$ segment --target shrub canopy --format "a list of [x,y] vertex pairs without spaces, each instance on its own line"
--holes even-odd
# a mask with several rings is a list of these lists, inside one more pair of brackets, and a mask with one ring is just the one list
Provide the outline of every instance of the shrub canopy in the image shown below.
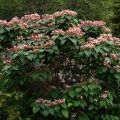
[[[118,97],[119,93],[118,89],[120,84],[120,74],[119,70],[120,66],[120,48],[119,50],[120,42],[120,38],[112,37],[110,29],[106,27],[104,21],[84,21],[80,20],[76,17],[77,13],[73,11],[67,10],[62,10],[64,11],[53,13],[55,14],[49,15],[48,14],[42,15],[36,14],[26,15],[21,18],[14,17],[11,21],[0,20],[0,43],[1,55],[3,63],[3,74],[7,79],[4,84],[6,86],[6,91],[9,92],[17,91],[22,92],[23,96],[16,100],[20,108],[19,110],[22,117],[30,117],[33,119],[37,119],[42,115],[45,117],[49,116],[49,119],[62,119],[75,120],[79,119],[86,120],[92,119],[104,120],[111,119],[118,120],[120,116],[116,109],[119,104]],[[33,107],[33,116],[31,111],[29,107]]]

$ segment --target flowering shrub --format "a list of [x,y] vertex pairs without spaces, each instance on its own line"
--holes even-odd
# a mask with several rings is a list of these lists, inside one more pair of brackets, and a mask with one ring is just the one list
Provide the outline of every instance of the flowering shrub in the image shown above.
[[[3,74],[9,79],[5,84],[9,92],[14,90],[23,92],[23,99],[21,99],[21,103],[19,103],[21,116],[26,117],[31,117],[32,119],[36,119],[42,116],[46,117],[49,116],[49,119],[64,119],[87,120],[92,119],[105,120],[110,119],[115,120],[119,120],[119,113],[118,108],[119,102],[120,68],[120,48],[119,50],[120,42],[120,38],[112,37],[110,29],[106,27],[104,21],[86,21],[78,20],[76,16],[77,14],[76,12],[68,10],[63,10],[63,11],[54,13],[53,15],[40,15],[36,14],[26,15],[21,18],[20,19],[16,17],[8,22],[4,20],[0,20],[0,47],[2,55],[3,65]],[[31,112],[30,105],[33,109],[33,116]]]

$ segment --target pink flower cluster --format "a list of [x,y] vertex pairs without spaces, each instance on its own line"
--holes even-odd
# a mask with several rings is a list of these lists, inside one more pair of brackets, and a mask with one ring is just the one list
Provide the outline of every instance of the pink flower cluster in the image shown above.
[[0,25],[6,25],[7,23],[7,21],[5,20],[0,20]]
[[40,20],[41,18],[41,16],[39,14],[35,13],[36,14],[26,15],[21,18],[21,20],[29,21]]
[[70,35],[81,36],[84,34],[80,28],[75,26],[76,27],[72,27],[68,28],[67,32],[66,30],[66,35]]
[[52,34],[55,35],[65,35],[72,36],[70,35],[76,36],[80,36],[84,35],[84,31],[83,33],[82,30],[78,27],[75,26],[73,27],[68,28],[68,30],[64,31],[61,29],[56,30],[52,31]]
[[102,56],[106,58],[108,57],[114,60],[118,59],[119,56],[114,53],[110,54],[107,54],[107,53]]
[[111,61],[107,56],[104,61],[104,66],[109,67],[110,67],[111,63]]
[[111,54],[109,54],[105,53],[107,54],[103,55],[105,57],[104,64],[103,62],[104,66],[109,67],[110,67],[111,63],[111,60],[117,60],[119,56],[113,53]]
[[17,25],[22,29],[26,29],[28,26],[28,24],[23,22],[21,22]]
[[104,99],[108,97],[110,95],[109,90],[108,91],[104,91],[99,97],[103,98]]
[[55,42],[51,40],[51,41],[45,43],[39,46],[31,46],[31,48],[32,48],[34,52],[36,52],[40,49],[44,48],[48,48],[55,45]]
[[116,54],[112,54],[110,55],[113,60],[119,59],[118,58],[118,56]]
[[40,28],[42,26],[39,24],[32,24],[31,27],[34,28]]
[[7,21],[3,23],[5,25],[3,26],[15,27],[17,25],[22,29],[26,29],[28,27],[27,23],[23,22],[22,20],[17,17],[13,17],[15,18],[12,18],[12,20],[8,22]]
[[37,41],[42,40],[40,39],[44,36],[41,34],[33,34],[32,33],[31,38],[33,41]]
[[47,14],[43,15],[42,14],[42,19],[48,19],[46,20],[54,19],[58,17],[61,17],[66,15],[71,16],[76,16],[78,14],[76,12],[69,10],[62,10],[64,11],[59,12],[61,11],[56,12],[52,15]]
[[14,47],[9,49],[9,51],[16,52],[20,50],[29,49],[30,47],[31,46],[24,44],[20,44],[22,45],[14,46]]
[[4,20],[0,20],[0,24],[4,25],[2,26],[7,26],[15,28],[17,26],[18,26],[22,29],[26,29],[28,26],[28,24],[27,23],[22,21],[22,20],[17,17],[12,18],[9,22],[8,22]]
[[26,50],[30,49],[34,51],[32,52],[37,52],[38,50],[44,48],[48,48],[56,44],[55,43],[55,42],[51,40],[50,41],[38,46],[32,46],[25,44],[20,45],[16,46],[14,46],[14,47],[9,49],[9,51],[14,52],[16,52],[22,50]]
[[104,26],[103,28],[104,32],[110,33],[111,31],[111,29]]
[[55,106],[61,104],[65,102],[65,99],[59,99],[52,102],[49,100],[44,99],[40,98],[39,98],[34,102],[37,103],[41,103],[45,105],[50,107],[51,106]]
[[69,10],[64,10],[60,12],[59,11],[53,14],[53,15],[55,18],[58,17],[67,15],[70,16],[76,16],[78,14],[76,12]]
[[65,35],[65,31],[62,30],[62,29],[58,29],[51,32],[53,33],[50,34],[55,35]]
[[105,22],[101,21],[81,21],[80,26],[81,28],[85,26],[100,27],[104,27],[105,26]]
[[28,22],[33,21],[44,19],[50,20],[51,19],[56,19],[54,18],[67,15],[70,16],[75,16],[78,14],[76,12],[69,10],[64,10],[60,12],[59,11],[57,12],[52,15],[47,14],[43,15],[40,15],[36,13],[34,14],[29,15],[25,15],[25,16],[21,18],[21,20],[28,21]]
[[92,38],[88,38],[89,42],[88,42],[81,47],[84,49],[89,49],[93,48],[97,45],[101,44],[102,43],[106,43],[108,41],[114,41],[112,42],[120,41],[120,39],[115,37],[111,37],[113,36],[110,34],[102,34],[96,39]]
[[12,63],[12,60],[10,59],[6,59],[8,60],[4,60],[3,63],[8,65]]
[[95,47],[93,44],[89,43],[85,44],[81,47],[84,49],[90,49]]
[[101,37],[105,39],[107,39],[107,41],[119,42],[120,40],[120,38],[113,37],[112,34],[101,34]]
[[[34,21],[45,20],[43,19],[50,20],[57,18],[55,17],[65,16],[63,15],[73,16],[77,15],[77,13],[73,11],[69,10],[64,10],[60,12],[59,11],[55,13],[52,15],[44,14],[46,15],[40,15],[36,13],[35,14],[27,15],[23,16],[20,20],[18,17],[11,18],[13,19],[8,22],[4,20],[0,20],[0,25],[14,27],[16,27],[17,24],[21,29],[26,29],[28,26],[30,22]],[[47,26],[51,26],[55,24],[52,22],[47,24],[49,25]],[[34,24],[33,27],[37,27],[36,26],[38,27],[39,25]]]
[[14,24],[18,24],[22,21],[17,17],[13,17],[15,18],[12,18],[12,20],[8,22],[7,21],[7,26],[12,26]]
[[17,36],[17,38],[15,39],[19,40],[23,40],[25,38],[22,36]]
[[54,19],[54,16],[53,15],[45,14],[46,15],[42,15],[42,19],[45,19],[50,20]]

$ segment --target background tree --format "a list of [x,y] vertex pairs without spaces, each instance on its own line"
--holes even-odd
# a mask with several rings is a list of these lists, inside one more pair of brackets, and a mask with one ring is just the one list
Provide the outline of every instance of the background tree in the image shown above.
[[108,21],[108,20],[111,16],[111,11],[112,11],[111,7],[112,3],[112,0],[19,0],[5,0],[7,1],[1,0],[0,3],[0,9],[2,12],[0,14],[0,18],[6,19],[10,19],[14,16],[19,16],[19,17],[25,14],[31,13],[35,13],[36,12],[40,14],[50,13],[48,14],[50,14],[54,12],[55,11],[59,11],[65,9],[71,9],[77,12],[78,12],[78,17],[85,19],[94,20],[98,20],[103,19]]
[[9,0],[3,1],[5,0],[0,0],[0,12],[1,10],[0,14],[0,18],[3,19],[10,19],[14,16],[21,16],[24,12],[23,6],[24,4],[22,0],[21,1],[17,0]]
[[113,26],[113,31],[114,35],[119,36],[120,38],[120,1],[118,0],[117,0],[114,2],[113,9],[114,15],[112,20]]

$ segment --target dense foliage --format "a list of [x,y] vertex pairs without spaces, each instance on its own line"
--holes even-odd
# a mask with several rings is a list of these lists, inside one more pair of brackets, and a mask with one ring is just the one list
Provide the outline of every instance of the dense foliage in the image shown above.
[[120,1],[119,0],[115,0],[114,5],[114,10],[113,8],[114,14],[112,21],[113,25],[113,31],[114,35],[115,35],[120,37]]
[[[26,15],[21,18],[14,17],[11,21],[0,20],[0,42],[1,58],[3,63],[1,79],[2,79],[1,85],[2,93],[0,95],[4,96],[5,100],[1,102],[1,107],[9,112],[9,110],[13,110],[15,112],[14,119],[11,114],[9,120],[17,119],[20,120],[27,120],[31,119],[33,120],[46,119],[47,116],[49,120],[92,120],[94,119],[99,120],[119,120],[120,116],[119,88],[120,86],[120,39],[112,36],[110,33],[110,29],[106,27],[104,21],[82,21],[77,18],[77,13],[73,11],[67,10],[63,10],[63,11],[55,13],[51,15],[42,15],[36,14]],[[11,106],[15,109],[10,109]]]
[[6,19],[10,19],[15,16],[19,16],[20,17],[26,13],[33,13],[38,12],[36,13],[43,14],[48,13],[50,14],[54,12],[55,11],[59,11],[65,9],[71,9],[78,12],[78,17],[80,17],[84,19],[94,20],[103,19],[109,20],[109,18],[111,15],[112,10],[111,8],[113,0],[5,0],[1,0],[0,3],[0,10],[1,10],[0,14],[0,18]]

